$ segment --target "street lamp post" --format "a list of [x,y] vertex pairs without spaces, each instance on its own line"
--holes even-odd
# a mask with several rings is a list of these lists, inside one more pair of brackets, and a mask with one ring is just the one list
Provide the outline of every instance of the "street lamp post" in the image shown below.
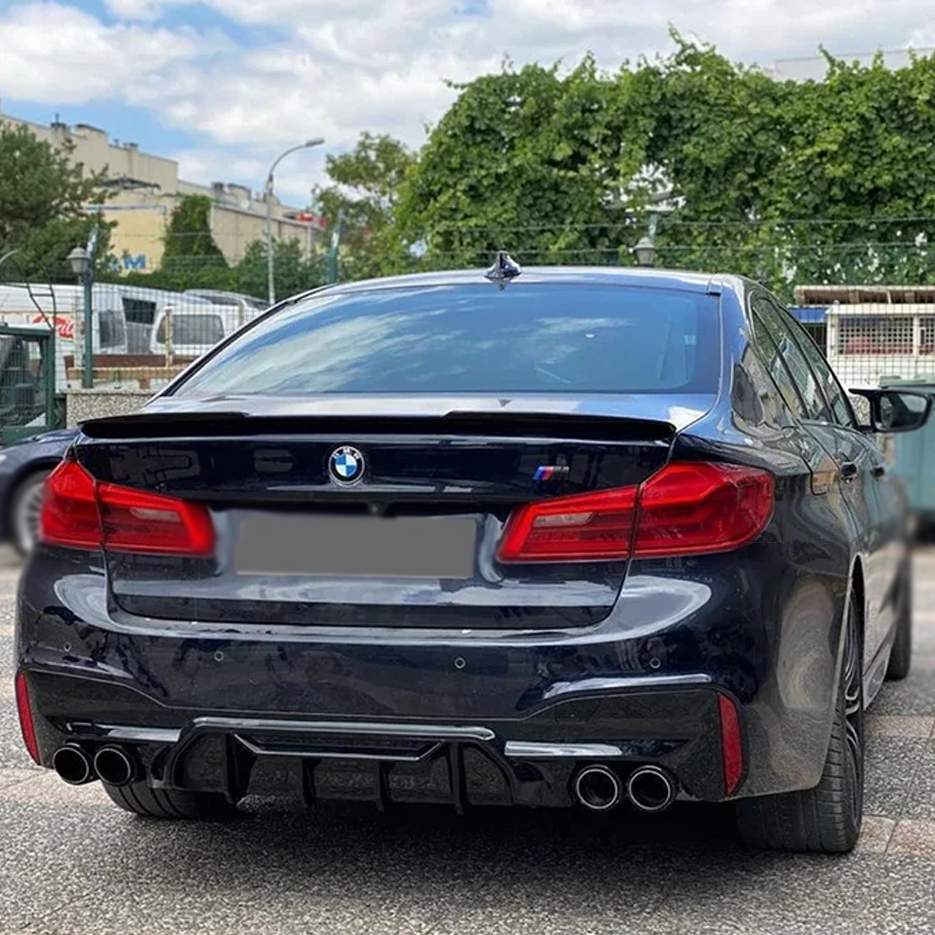
[[324,143],[323,138],[312,138],[301,144],[291,147],[280,154],[273,163],[267,176],[265,188],[266,208],[266,236],[267,258],[268,292],[268,300],[270,305],[275,304],[274,267],[274,262],[272,228],[272,205],[274,178],[275,169],[284,158],[294,152],[304,149],[315,147]]
[[93,289],[94,263],[97,249],[98,229],[96,225],[92,230],[85,248],[77,246],[70,251],[68,260],[74,272],[83,285],[84,307],[84,344],[82,382],[83,388],[91,388],[93,384]]
[[632,251],[636,259],[637,265],[644,267],[650,267],[654,264],[655,248],[654,242],[648,236],[644,236],[637,242]]
[[658,211],[654,211],[650,216],[647,234],[640,239],[632,249],[632,253],[634,254],[637,264],[642,267],[653,267],[655,258],[655,240],[659,217]]

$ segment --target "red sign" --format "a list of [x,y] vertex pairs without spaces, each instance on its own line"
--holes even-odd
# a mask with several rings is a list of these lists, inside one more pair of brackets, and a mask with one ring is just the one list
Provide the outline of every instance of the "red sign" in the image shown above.
[[325,218],[314,214],[310,212],[299,212],[294,215],[295,220],[305,223],[319,230],[325,230],[327,226],[327,222]]
[[[74,340],[75,332],[75,324],[73,318],[66,318],[56,315],[54,318],[54,326],[59,337],[65,340]],[[38,314],[32,318],[32,324],[47,324],[49,320],[40,314]]]

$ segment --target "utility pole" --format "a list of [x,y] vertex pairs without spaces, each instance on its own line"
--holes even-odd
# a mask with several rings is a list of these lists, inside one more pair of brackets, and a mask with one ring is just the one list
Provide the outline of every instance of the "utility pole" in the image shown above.
[[83,306],[84,334],[82,384],[83,388],[91,388],[93,384],[93,294],[94,264],[96,257],[99,229],[96,224],[91,232],[85,248],[75,246],[67,257],[73,270],[83,284]]

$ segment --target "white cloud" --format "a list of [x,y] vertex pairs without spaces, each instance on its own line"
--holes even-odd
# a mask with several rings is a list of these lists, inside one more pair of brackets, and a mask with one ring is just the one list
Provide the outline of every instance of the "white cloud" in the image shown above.
[[[505,54],[518,65],[528,61],[576,63],[585,51],[593,51],[601,65],[614,70],[624,58],[667,49],[670,21],[684,33],[712,40],[733,59],[768,64],[778,58],[816,54],[819,43],[841,54],[931,41],[931,0],[668,0],[649,5],[643,0],[487,0],[487,15],[458,16],[459,0],[203,0],[215,12],[238,24],[230,35],[254,37],[242,47],[219,33],[160,26],[159,16],[170,6],[177,22],[187,0],[105,0],[117,24],[107,24],[72,6],[26,0],[0,14],[0,96],[59,104],[114,100],[144,108],[159,122],[203,134],[205,146],[180,154],[182,174],[200,181],[240,177],[258,186],[270,158],[283,146],[310,135],[324,135],[331,151],[351,146],[361,130],[393,133],[415,146],[422,142],[424,123],[437,120],[455,95],[443,80],[463,81],[498,68]],[[280,191],[296,200],[304,197],[311,183],[321,178],[322,151],[291,157],[279,176]]]
[[75,103],[118,96],[138,81],[147,81],[164,73],[167,68],[182,61],[194,61],[217,49],[213,42],[208,44],[192,30],[171,30],[120,24],[107,27],[91,15],[76,8],[56,3],[16,5],[0,16],[3,51],[0,55],[0,94],[47,103]]

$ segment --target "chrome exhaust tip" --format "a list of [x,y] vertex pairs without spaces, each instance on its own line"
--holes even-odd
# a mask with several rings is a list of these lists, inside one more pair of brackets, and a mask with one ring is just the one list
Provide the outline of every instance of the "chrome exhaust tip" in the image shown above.
[[675,799],[676,791],[675,783],[668,773],[660,767],[650,765],[637,768],[629,777],[627,783],[627,795],[634,806],[641,811],[649,813],[660,812],[668,808]]
[[93,764],[97,776],[104,782],[110,785],[121,786],[128,784],[133,780],[135,772],[133,761],[121,748],[114,746],[105,746],[98,750],[94,757]]
[[622,796],[622,789],[620,781],[615,772],[604,765],[587,766],[580,770],[575,779],[574,790],[578,802],[589,809],[596,811],[603,811],[611,809],[618,804]]
[[66,745],[59,748],[53,753],[52,760],[53,769],[62,780],[71,785],[80,785],[92,781],[94,777],[90,759],[81,748],[75,745]]

